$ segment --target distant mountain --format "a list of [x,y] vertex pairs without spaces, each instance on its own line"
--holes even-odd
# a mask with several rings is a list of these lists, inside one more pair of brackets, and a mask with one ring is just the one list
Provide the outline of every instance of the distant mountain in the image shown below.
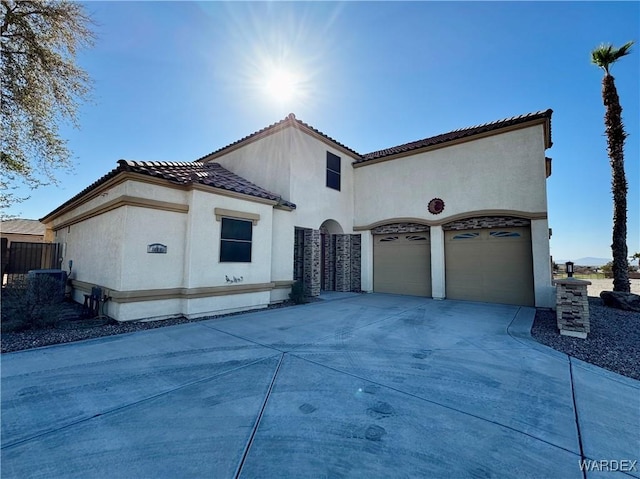
[[588,257],[579,258],[574,260],[558,260],[554,259],[556,264],[563,264],[568,261],[572,261],[577,266],[592,266],[599,267],[604,265],[613,260],[605,258]]

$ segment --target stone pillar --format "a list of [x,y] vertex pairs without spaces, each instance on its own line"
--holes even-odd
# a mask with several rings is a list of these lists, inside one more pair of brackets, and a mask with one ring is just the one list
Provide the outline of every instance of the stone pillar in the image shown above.
[[335,241],[335,235],[325,234],[323,243],[324,250],[323,254],[324,258],[324,263],[323,267],[324,271],[324,290],[329,291],[335,291],[335,286],[334,282],[336,262],[335,254],[336,250]]
[[552,281],[556,286],[556,307],[557,325],[561,335],[565,335],[585,339],[590,331],[589,313],[588,296],[587,287],[592,282],[571,278],[567,278]]
[[336,247],[335,250],[336,252],[335,256],[336,260],[335,291],[347,292],[351,290],[351,236],[347,234],[342,234],[338,235],[334,235]]
[[304,280],[304,293],[308,296],[319,296],[321,284],[321,241],[320,230],[304,229]]
[[356,292],[361,292],[361,267],[362,263],[361,252],[361,234],[350,235],[351,247],[351,291]]

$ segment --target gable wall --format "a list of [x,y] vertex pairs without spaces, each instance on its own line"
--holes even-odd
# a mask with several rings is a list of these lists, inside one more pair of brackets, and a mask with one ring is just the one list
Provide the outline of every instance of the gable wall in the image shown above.
[[[298,206],[294,212],[296,226],[315,229],[319,229],[322,223],[328,219],[333,219],[341,225],[344,233],[351,233],[353,228],[354,208],[354,170],[351,165],[354,159],[332,146],[301,131],[290,128],[292,157],[291,168],[291,195],[290,200]],[[327,150],[341,158],[341,191],[326,187],[326,172]]]
[[230,171],[291,202],[290,158],[289,154],[291,137],[289,133],[292,128],[286,128],[260,139],[251,142],[220,157],[211,160],[220,164]]

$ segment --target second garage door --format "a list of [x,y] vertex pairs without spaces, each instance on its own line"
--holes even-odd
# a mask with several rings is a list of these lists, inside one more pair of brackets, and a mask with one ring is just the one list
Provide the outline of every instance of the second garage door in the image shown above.
[[531,239],[529,226],[513,228],[479,229],[460,231],[445,231],[445,264],[446,298],[455,299],[534,306],[534,296]]
[[428,231],[419,233],[399,233],[379,235],[374,235],[374,291],[379,292],[431,297],[431,291],[430,244]]

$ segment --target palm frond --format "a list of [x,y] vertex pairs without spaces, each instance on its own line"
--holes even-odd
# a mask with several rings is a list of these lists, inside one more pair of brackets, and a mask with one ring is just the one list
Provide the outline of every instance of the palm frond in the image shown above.
[[608,76],[609,73],[609,67],[620,58],[627,55],[631,52],[631,46],[635,43],[631,41],[617,49],[611,44],[603,44],[591,51],[591,59],[592,63],[603,69]]

